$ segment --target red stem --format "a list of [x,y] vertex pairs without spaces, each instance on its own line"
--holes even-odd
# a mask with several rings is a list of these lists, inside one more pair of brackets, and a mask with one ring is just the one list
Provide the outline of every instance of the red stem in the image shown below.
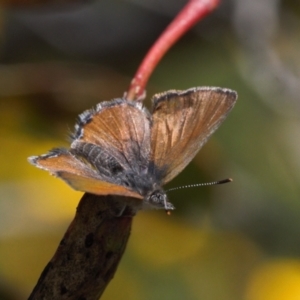
[[138,69],[131,83],[126,96],[127,100],[135,100],[142,99],[145,92],[145,87],[150,77],[156,66],[163,56],[178,39],[182,36],[194,25],[211,11],[219,4],[219,0],[190,0],[186,5],[161,35],[156,42],[150,49]]

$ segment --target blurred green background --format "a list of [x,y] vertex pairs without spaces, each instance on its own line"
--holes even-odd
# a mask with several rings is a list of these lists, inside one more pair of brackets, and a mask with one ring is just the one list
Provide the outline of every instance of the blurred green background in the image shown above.
[[[202,21],[167,54],[152,76],[147,89],[148,96],[170,89],[185,89],[196,86],[220,86],[236,90],[239,95],[238,103],[225,122],[204,147],[191,164],[167,187],[218,180],[229,177],[235,179],[231,184],[170,192],[169,199],[177,208],[170,218],[161,211],[142,211],[135,217],[129,244],[116,274],[102,298],[106,300],[114,299],[257,300],[300,300],[300,79],[300,1],[224,0],[218,10]],[[61,181],[27,163],[27,156],[42,154],[54,147],[68,145],[66,137],[73,127],[77,115],[101,101],[122,96],[147,50],[186,1],[131,0],[125,1],[92,1],[85,3],[78,1],[6,1],[0,3],[0,246],[0,300],[25,299],[29,295],[71,221],[82,194],[74,191]]]

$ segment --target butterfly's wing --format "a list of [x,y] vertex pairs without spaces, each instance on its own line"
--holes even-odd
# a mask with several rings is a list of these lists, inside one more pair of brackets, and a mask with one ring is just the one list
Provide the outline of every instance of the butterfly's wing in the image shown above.
[[207,140],[220,125],[234,106],[237,98],[236,92],[228,89],[204,87],[194,88],[184,91],[170,91],[156,95],[152,98],[153,104],[153,125],[151,135],[151,160],[157,172],[161,174],[162,183],[167,183],[183,170],[192,159]]
[[83,156],[87,159],[90,157],[91,147],[84,146],[87,144],[96,145],[103,155],[113,157],[113,160],[117,162],[119,169],[130,170],[134,172],[139,173],[147,168],[150,154],[150,116],[147,110],[139,103],[122,99],[116,99],[111,101],[99,103],[96,109],[87,111],[80,115],[77,123],[75,127],[75,132],[73,136],[73,140],[71,147],[74,151],[79,150],[81,156]]
[[111,194],[123,196],[127,196],[142,199],[143,197],[139,194],[121,185],[115,184],[113,182],[109,182],[110,179],[96,172],[93,168],[89,167],[86,163],[67,150],[58,148],[51,151],[48,154],[39,156],[34,156],[29,158],[29,162],[42,169],[49,171],[51,174],[60,178],[67,182],[70,186],[77,190],[98,195],[106,195]]
[[87,111],[80,115],[76,125],[70,150],[64,150],[60,149],[53,151],[48,154],[30,158],[30,162],[39,167],[63,179],[71,186],[75,189],[100,195],[104,195],[111,194],[129,196],[142,199],[143,197],[138,193],[134,191],[135,184],[134,178],[147,169],[150,152],[150,117],[148,112],[139,103],[129,102],[123,99],[117,99],[100,103],[95,109]]

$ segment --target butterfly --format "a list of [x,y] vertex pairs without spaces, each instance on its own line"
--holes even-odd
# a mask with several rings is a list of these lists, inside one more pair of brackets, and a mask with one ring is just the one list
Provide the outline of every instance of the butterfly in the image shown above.
[[98,195],[115,195],[131,197],[140,199],[143,207],[160,208],[170,211],[174,209],[173,203],[169,202],[166,194],[162,186],[171,180],[187,166],[208,139],[224,120],[235,104],[237,99],[237,93],[229,89],[213,87],[196,87],[184,91],[172,90],[154,95],[152,99],[152,110],[151,114],[139,101],[128,101],[124,98],[119,98],[99,103],[94,109],[88,110],[79,115],[73,135],[70,149],[56,148],[43,155],[29,157],[29,162],[39,168],[46,170],[65,181],[74,189],[85,192]]

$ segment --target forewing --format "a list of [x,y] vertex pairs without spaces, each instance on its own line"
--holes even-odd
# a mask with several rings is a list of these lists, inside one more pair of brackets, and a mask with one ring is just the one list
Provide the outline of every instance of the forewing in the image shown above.
[[75,150],[78,144],[87,143],[93,144],[99,146],[103,151],[111,154],[124,169],[131,169],[139,173],[141,169],[147,168],[150,154],[150,117],[148,111],[142,107],[140,103],[130,102],[123,99],[116,99],[108,102],[103,102],[98,105],[95,110],[90,110],[85,112],[79,116],[79,120],[75,127],[75,132],[73,136],[73,141],[71,148]]
[[237,98],[236,92],[228,89],[204,87],[194,88],[184,91],[170,91],[156,95],[152,98],[153,104],[153,125],[151,135],[151,160],[156,168],[162,175],[162,183],[168,182],[184,169],[211,135],[220,125],[234,106]]
[[71,187],[77,190],[98,195],[106,195],[110,194],[124,196],[128,196],[141,199],[144,198],[137,193],[123,186],[118,185],[108,181],[109,179],[102,176],[92,169],[82,161],[73,155],[66,149],[55,149],[45,155],[39,156],[34,156],[29,158],[30,163],[42,169],[49,171],[51,174],[60,178],[67,182]]
[[144,199],[141,195],[130,190],[123,186],[118,185],[96,179],[95,178],[79,176],[76,174],[65,172],[58,172],[58,177],[62,178],[63,180],[76,190],[98,195],[113,195],[126,196],[140,199]]

